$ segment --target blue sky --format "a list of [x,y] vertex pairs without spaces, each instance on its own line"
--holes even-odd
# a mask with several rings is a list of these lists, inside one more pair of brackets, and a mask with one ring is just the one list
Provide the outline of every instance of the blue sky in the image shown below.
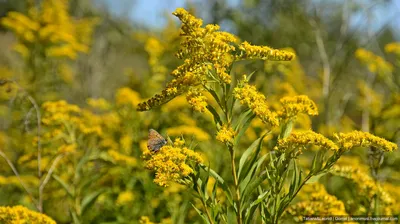
[[[114,13],[127,16],[133,21],[147,26],[160,28],[166,24],[166,15],[171,14],[176,8],[185,6],[187,2],[198,3],[205,2],[201,0],[165,0],[167,1],[159,0],[99,0],[106,3]],[[369,23],[373,25],[373,30],[379,30],[382,26],[384,24],[388,23],[399,31],[396,36],[400,37],[400,0],[393,0],[391,4],[387,5],[382,4],[378,4],[369,10],[373,19],[368,22],[366,18],[367,18],[365,13],[361,13],[353,15],[350,22],[351,26],[354,27],[367,28]],[[317,5],[324,1],[341,3],[345,1],[351,1],[349,0],[313,0]],[[370,6],[371,4],[369,0],[352,0],[366,6]],[[240,0],[228,0],[229,6],[234,6],[239,4]]]

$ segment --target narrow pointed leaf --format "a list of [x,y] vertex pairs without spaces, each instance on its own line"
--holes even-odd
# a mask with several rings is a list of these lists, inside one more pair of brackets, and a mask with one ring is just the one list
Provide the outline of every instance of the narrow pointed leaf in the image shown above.
[[72,197],[74,197],[74,193],[70,186],[63,180],[58,176],[54,174],[52,174],[52,177],[65,189],[69,196],[70,195]]

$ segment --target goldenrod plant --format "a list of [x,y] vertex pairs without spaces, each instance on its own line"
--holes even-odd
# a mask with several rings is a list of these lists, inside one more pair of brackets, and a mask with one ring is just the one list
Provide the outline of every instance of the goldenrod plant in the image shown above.
[[[318,114],[317,105],[305,95],[281,98],[281,110],[273,110],[268,104],[268,100],[255,86],[250,84],[252,75],[233,74],[230,70],[236,61],[252,59],[271,60],[291,60],[296,56],[292,53],[284,50],[277,50],[269,47],[252,45],[247,42],[241,42],[233,35],[219,30],[219,25],[207,25],[203,28],[201,19],[196,18],[183,9],[179,7],[173,14],[182,21],[181,32],[183,40],[177,56],[185,62],[171,73],[175,77],[161,93],[138,105],[138,111],[149,110],[161,106],[179,95],[186,94],[188,102],[194,110],[203,113],[208,112],[213,115],[216,134],[215,138],[227,147],[225,155],[229,158],[231,169],[231,177],[223,177],[202,161],[197,153],[185,148],[174,148],[185,143],[180,138],[171,145],[165,145],[159,151],[145,152],[146,167],[156,172],[154,183],[164,187],[170,182],[180,183],[191,187],[201,201],[201,207],[193,206],[206,223],[234,222],[241,223],[278,223],[286,210],[305,184],[322,176],[331,171],[341,156],[354,147],[375,147],[384,152],[392,152],[397,150],[397,145],[366,132],[357,131],[336,134],[332,140],[312,131],[292,131],[298,113],[313,116]],[[246,149],[239,147],[239,143],[250,123],[256,116],[264,123],[262,135]],[[262,148],[263,139],[280,126],[280,133],[273,148],[264,154],[260,153]],[[312,146],[317,148],[309,170],[304,170],[299,164],[299,156]],[[216,180],[211,194],[207,191],[207,184],[212,177]],[[217,194],[217,188],[223,189],[226,199],[223,204]],[[337,210],[323,211],[333,214],[339,209],[345,214],[343,203],[339,202]],[[294,207],[288,212],[294,214],[301,207]],[[202,92],[207,92],[214,98],[208,99]]]
[[[332,2],[332,11],[321,19],[300,0],[286,2],[241,1],[227,10],[221,1],[205,1],[210,9],[207,14],[194,4],[188,4],[168,16],[166,25],[161,27],[143,25],[119,12],[116,1],[66,0],[0,1],[0,162],[0,223],[101,223],[106,224],[155,223],[159,224],[210,223],[298,223],[310,216],[399,216],[400,177],[398,144],[400,140],[399,45],[390,34],[391,27],[385,26],[384,38],[371,41],[364,38],[376,38],[362,29],[357,32],[346,26],[346,17],[362,12],[345,4],[337,6]],[[324,6],[329,3],[322,1],[314,4]],[[204,15],[204,21],[195,15]]]

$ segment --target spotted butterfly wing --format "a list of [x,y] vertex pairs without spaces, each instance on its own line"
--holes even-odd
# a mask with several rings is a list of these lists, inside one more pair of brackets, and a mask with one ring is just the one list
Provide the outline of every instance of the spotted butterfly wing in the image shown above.
[[155,152],[159,151],[161,147],[168,143],[167,142],[165,138],[161,136],[158,132],[153,129],[150,129],[149,132],[148,140],[148,144],[147,146],[150,151]]

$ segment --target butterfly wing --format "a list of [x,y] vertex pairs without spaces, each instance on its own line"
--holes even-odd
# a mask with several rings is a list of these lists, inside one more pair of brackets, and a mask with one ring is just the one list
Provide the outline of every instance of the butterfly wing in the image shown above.
[[149,132],[148,140],[148,144],[147,146],[150,151],[155,152],[159,151],[160,148],[166,144],[167,144],[167,142],[165,138],[161,136],[158,132],[153,129],[150,129]]

